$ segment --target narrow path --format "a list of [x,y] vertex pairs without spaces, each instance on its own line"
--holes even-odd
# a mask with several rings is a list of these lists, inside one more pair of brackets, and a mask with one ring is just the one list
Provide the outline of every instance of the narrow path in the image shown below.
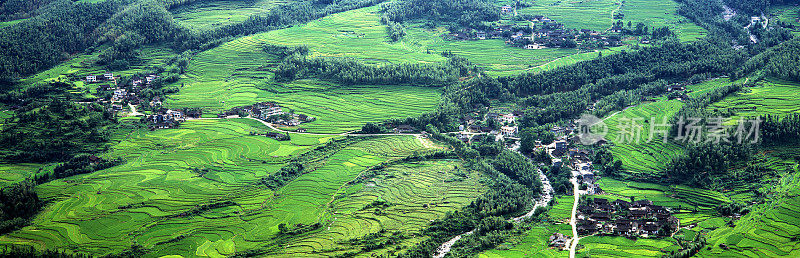
[[572,177],[570,181],[573,185],[574,199],[572,211],[571,213],[570,224],[572,228],[572,233],[573,235],[570,241],[570,245],[569,250],[570,254],[570,258],[574,258],[576,251],[576,247],[580,239],[577,232],[577,228],[576,223],[577,219],[576,216],[580,193],[579,190],[579,185],[577,181],[578,171],[573,169],[572,173]]
[[128,105],[131,111],[130,114],[130,116],[140,116],[145,115],[136,111],[136,106],[135,106],[130,103],[128,103]]

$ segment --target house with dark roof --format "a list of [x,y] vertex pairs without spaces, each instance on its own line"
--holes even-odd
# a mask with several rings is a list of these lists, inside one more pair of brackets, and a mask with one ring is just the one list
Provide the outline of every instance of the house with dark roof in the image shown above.
[[561,248],[565,248],[566,244],[569,240],[569,238],[564,235],[560,233],[555,233],[549,237],[549,245],[553,247]]
[[610,213],[606,212],[599,212],[591,215],[590,218],[597,221],[606,221],[611,220],[612,217]]
[[612,205],[613,205],[621,209],[626,209],[630,207],[630,202],[625,201],[621,199],[618,199],[614,201],[613,200]]
[[653,205],[652,201],[648,200],[639,200],[631,203],[631,207],[637,208],[644,207],[648,206]]

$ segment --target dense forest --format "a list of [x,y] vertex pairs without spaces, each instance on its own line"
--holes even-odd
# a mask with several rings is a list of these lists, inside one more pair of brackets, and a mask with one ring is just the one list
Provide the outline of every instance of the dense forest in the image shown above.
[[0,3],[0,22],[4,21],[8,21],[28,18],[34,15],[38,9],[53,1],[51,0],[7,0]]

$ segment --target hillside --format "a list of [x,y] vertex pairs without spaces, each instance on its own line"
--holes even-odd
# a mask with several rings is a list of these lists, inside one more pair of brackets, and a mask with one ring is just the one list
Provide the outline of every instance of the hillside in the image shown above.
[[80,0],[11,0],[0,3],[0,108],[0,246],[8,257],[720,257],[787,257],[799,255],[797,218],[800,128],[798,55],[800,16],[796,1],[636,0],[537,1],[525,0]]

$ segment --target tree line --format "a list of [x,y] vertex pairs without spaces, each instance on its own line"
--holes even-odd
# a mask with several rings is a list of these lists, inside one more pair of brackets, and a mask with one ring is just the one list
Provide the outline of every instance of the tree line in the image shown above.
[[350,58],[332,58],[310,57],[304,54],[295,53],[286,57],[277,67],[275,73],[275,81],[290,81],[298,79],[313,77],[332,81],[347,85],[367,84],[378,85],[390,85],[407,84],[425,86],[441,86],[447,83],[454,83],[461,77],[467,76],[478,69],[465,58],[455,57],[449,58],[447,62],[440,64],[407,64],[369,65],[358,59]]

